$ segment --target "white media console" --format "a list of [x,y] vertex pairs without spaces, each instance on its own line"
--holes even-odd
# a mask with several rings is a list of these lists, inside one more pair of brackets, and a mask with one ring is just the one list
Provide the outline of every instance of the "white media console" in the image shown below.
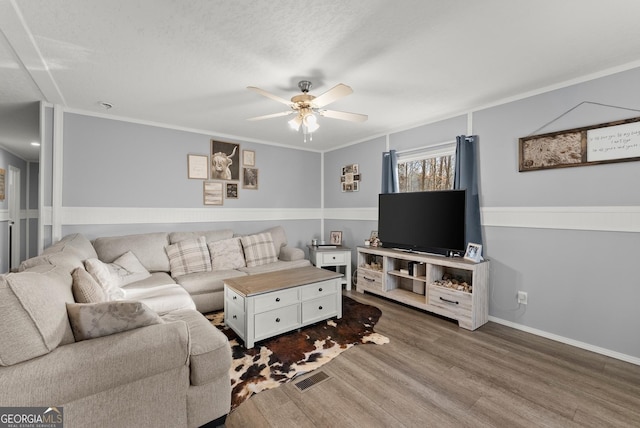
[[[460,327],[473,331],[488,321],[488,287],[489,261],[477,263],[461,258],[439,257],[441,256],[413,253],[376,247],[358,247],[357,276],[356,290],[362,293],[366,291],[418,308],[457,320]],[[462,285],[455,285],[451,288],[442,285],[443,277],[456,279],[454,282],[465,283],[471,288],[470,292],[462,290]]]

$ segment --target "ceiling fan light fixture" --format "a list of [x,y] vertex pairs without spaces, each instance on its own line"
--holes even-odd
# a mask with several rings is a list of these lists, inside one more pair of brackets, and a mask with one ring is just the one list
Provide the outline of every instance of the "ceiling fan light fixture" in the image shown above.
[[291,129],[295,130],[293,131],[298,131],[303,121],[299,114],[292,119],[288,121],[288,123]]
[[318,129],[319,129],[319,124],[317,123],[317,119],[315,115],[312,113],[308,113],[304,116],[303,123],[306,128],[307,133],[312,133]]

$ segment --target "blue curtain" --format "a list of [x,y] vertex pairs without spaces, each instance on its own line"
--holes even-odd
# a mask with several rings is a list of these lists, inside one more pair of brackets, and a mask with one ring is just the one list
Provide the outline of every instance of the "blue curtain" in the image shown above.
[[391,150],[388,152],[384,152],[382,159],[382,178],[381,193],[395,193],[399,192],[399,184],[397,168],[397,155],[395,150]]
[[466,241],[482,245],[483,244],[480,220],[480,212],[478,188],[478,178],[476,149],[478,136],[463,136],[456,137],[456,160],[454,182],[454,189],[466,189]]

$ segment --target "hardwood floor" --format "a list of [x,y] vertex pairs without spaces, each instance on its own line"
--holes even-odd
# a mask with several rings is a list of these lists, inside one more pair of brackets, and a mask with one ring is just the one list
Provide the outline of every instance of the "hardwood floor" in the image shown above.
[[513,329],[491,322],[472,332],[458,328],[457,324],[375,296],[344,291],[346,295],[382,309],[382,316],[374,330],[389,337],[390,343],[383,345],[358,345],[345,352],[321,368],[331,378],[301,393],[292,383],[253,396],[228,416],[226,427],[539,427],[640,427],[640,367]]

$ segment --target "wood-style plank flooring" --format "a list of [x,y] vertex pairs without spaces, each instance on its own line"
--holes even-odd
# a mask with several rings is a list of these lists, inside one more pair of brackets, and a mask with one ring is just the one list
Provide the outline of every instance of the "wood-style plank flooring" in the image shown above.
[[227,417],[226,427],[546,427],[640,427],[640,367],[490,322],[473,332],[458,328],[456,323],[371,295],[344,291],[360,302],[374,305],[382,310],[382,316],[374,330],[389,337],[391,343],[383,345],[358,345],[348,350],[321,368],[331,378],[301,393],[292,383],[257,394],[241,405]]

